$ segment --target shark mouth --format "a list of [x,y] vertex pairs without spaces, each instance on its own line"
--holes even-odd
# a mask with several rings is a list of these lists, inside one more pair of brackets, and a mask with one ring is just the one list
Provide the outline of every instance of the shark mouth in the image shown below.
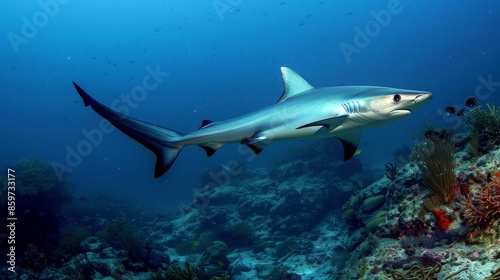
[[392,113],[404,113],[408,112],[406,113],[411,113],[411,109],[404,108],[402,109],[397,109],[392,111]]

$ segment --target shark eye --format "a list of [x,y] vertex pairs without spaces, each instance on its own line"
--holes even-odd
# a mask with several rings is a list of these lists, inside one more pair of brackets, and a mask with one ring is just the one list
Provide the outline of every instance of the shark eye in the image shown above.
[[401,96],[399,94],[395,94],[393,98],[394,103],[395,102],[399,102],[401,100]]

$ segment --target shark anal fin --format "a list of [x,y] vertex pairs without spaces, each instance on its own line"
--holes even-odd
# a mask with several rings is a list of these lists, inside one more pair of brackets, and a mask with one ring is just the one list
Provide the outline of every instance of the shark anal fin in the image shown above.
[[358,147],[360,140],[360,134],[358,131],[357,133],[347,134],[349,135],[344,135],[340,137],[335,137],[338,139],[342,142],[344,150],[344,161],[348,160],[354,156]]
[[217,143],[205,143],[207,144],[203,144],[197,145],[200,147],[205,150],[206,153],[208,157],[212,156],[223,144]]
[[207,127],[214,122],[210,120],[203,120],[202,123],[198,129],[206,128]]
[[197,145],[200,147],[205,150],[206,153],[208,157],[213,156],[211,155],[215,154],[216,150],[209,147],[204,146],[200,145]]
[[330,118],[324,119],[306,124],[296,128],[299,129],[307,127],[318,126],[322,126],[330,130],[334,129],[339,126],[343,123],[346,117],[350,116],[346,114],[344,115],[340,115]]

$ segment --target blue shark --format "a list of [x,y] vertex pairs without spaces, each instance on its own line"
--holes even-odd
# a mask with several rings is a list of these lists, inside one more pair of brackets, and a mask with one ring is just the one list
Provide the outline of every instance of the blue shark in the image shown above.
[[412,111],[426,105],[433,96],[430,92],[374,86],[356,86],[314,87],[301,76],[289,68],[280,67],[284,84],[284,91],[276,103],[256,111],[231,119],[216,122],[204,120],[198,130],[185,134],[163,127],[138,120],[111,109],[98,102],[73,81],[73,83],[85,106],[89,106],[97,113],[127,135],[151,150],[156,156],[154,177],[158,178],[167,172],[175,161],[183,147],[187,145],[197,145],[204,149],[207,156],[211,156],[223,145],[229,143],[240,143],[249,147],[255,154],[259,154],[270,142],[277,141],[311,139],[335,137],[343,144],[345,161],[354,156],[360,141],[360,134],[364,130],[391,123],[409,116]]

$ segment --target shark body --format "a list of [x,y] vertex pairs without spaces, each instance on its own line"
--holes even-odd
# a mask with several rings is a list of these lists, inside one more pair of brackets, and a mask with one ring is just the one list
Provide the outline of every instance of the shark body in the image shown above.
[[100,115],[108,120],[117,128],[155,153],[156,161],[154,176],[158,178],[167,172],[174,162],[183,147],[187,145],[197,145],[203,148],[210,157],[224,144],[238,142],[248,146],[258,155],[268,143],[275,141],[336,137],[342,142],[344,150],[344,160],[348,160],[354,155],[359,143],[361,131],[396,121],[409,115],[412,110],[422,107],[433,97],[430,92],[371,86],[347,86],[315,88],[303,78],[291,69],[282,66],[281,70],[284,84],[284,91],[277,103],[242,116],[219,122],[204,120],[198,130],[185,134],[166,128],[140,121],[115,111],[96,101],[74,82],[74,86],[84,102],[85,106],[90,106]]

